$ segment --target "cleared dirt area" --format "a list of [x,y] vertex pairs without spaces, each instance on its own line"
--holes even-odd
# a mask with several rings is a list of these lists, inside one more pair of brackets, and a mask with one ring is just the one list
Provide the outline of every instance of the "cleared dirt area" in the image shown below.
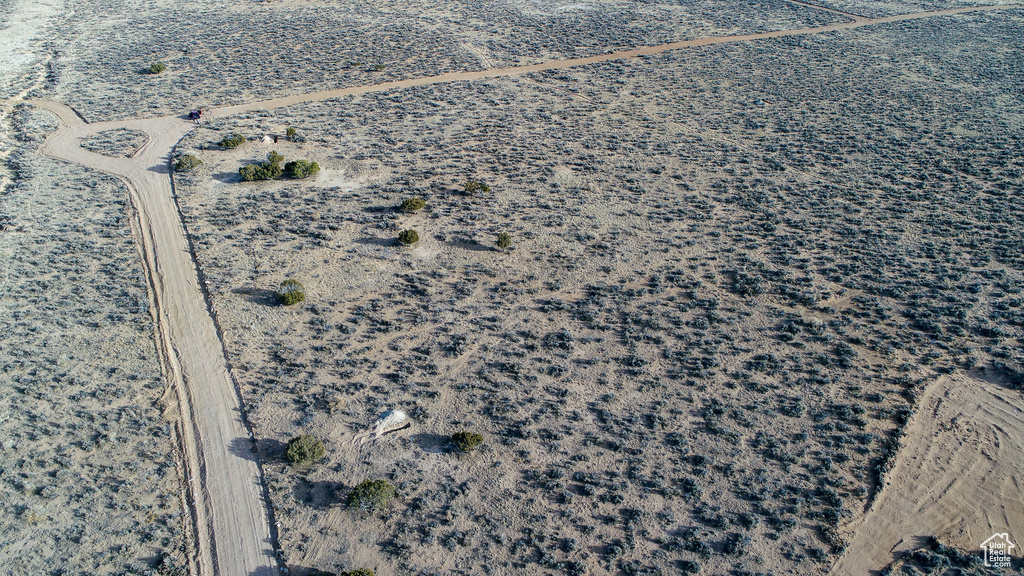
[[919,402],[917,413],[908,426],[896,463],[880,495],[863,518],[847,527],[852,535],[850,546],[830,574],[867,574],[884,567],[906,552],[919,548],[933,535],[944,543],[965,550],[977,550],[982,542],[994,534],[1019,525],[1024,516],[1024,501],[1020,496],[1024,478],[1024,411],[1019,392],[996,381],[986,380],[984,372],[939,377],[927,387]]

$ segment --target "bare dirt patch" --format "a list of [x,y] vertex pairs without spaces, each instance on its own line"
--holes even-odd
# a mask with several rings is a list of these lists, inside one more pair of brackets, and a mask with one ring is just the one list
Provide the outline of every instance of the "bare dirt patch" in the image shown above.
[[1020,498],[1020,489],[1024,484],[1024,414],[1020,392],[986,379],[980,374],[942,376],[927,386],[904,438],[897,461],[879,497],[864,517],[849,527],[853,534],[849,548],[833,569],[832,574],[866,574],[883,567],[907,552],[920,547],[933,536],[943,543],[968,551],[976,551],[981,543],[993,534],[1011,531],[1024,519],[1024,503]]

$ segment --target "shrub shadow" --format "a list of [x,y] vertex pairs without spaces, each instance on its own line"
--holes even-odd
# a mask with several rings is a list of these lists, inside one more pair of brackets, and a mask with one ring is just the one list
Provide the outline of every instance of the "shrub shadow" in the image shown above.
[[[291,576],[320,576],[325,573],[323,570],[314,568],[295,565],[288,565],[288,574]],[[247,576],[256,576],[256,572]],[[257,573],[261,576],[264,573]]]
[[242,182],[238,172],[219,172],[212,175],[214,179],[224,183],[231,183]]
[[261,457],[265,461],[285,461],[286,443],[273,439],[257,439],[256,442],[257,449]]
[[989,365],[987,366],[982,366],[966,371],[968,376],[1008,390],[1013,390],[1024,391],[1024,375],[1018,373],[1014,370],[1004,365]]
[[462,239],[458,240],[447,240],[443,242],[446,245],[453,248],[457,248],[472,251],[482,251],[487,252],[494,251],[495,248],[482,244],[476,240],[468,239]]
[[447,447],[451,440],[450,436],[425,432],[412,435],[411,439],[419,448],[425,452],[434,453],[443,453],[447,452]]
[[254,441],[248,438],[240,437],[232,440],[229,449],[230,453],[234,455],[257,463],[259,460]]
[[297,477],[295,484],[294,496],[298,501],[308,506],[318,509],[324,509],[343,502],[343,490],[345,486],[343,483],[332,481],[307,481]]
[[391,238],[364,237],[355,240],[356,243],[365,245],[380,246],[386,246],[388,247],[395,246],[399,244],[397,239]]
[[256,304],[268,306],[278,306],[280,302],[279,294],[272,290],[250,286],[233,289],[232,293],[240,295],[244,295],[249,302]]

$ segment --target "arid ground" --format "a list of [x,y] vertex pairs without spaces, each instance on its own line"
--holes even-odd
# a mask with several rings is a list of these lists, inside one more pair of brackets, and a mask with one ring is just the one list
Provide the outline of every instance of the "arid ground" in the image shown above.
[[[378,574],[731,574],[998,573],[981,566],[978,545],[995,532],[1024,536],[1022,504],[1024,268],[1021,201],[1024,140],[1024,9],[957,2],[830,2],[817,6],[774,0],[736,3],[405,3],[247,2],[46,4],[0,2],[23,33],[11,43],[3,155],[6,164],[0,205],[0,495],[0,574],[270,574],[272,565],[299,574],[370,567]],[[271,153],[318,162],[321,172],[308,179],[242,183],[237,170]],[[366,479],[388,479],[398,496],[385,512],[357,513],[345,506],[351,488]],[[352,441],[387,409],[405,410],[414,426],[365,444]],[[304,433],[322,440],[327,455],[309,467],[287,464],[284,443]],[[483,434],[483,446],[469,455],[453,452],[449,436],[462,429]],[[305,302],[282,307],[275,290],[288,277],[305,285]],[[214,109],[198,127],[176,117],[197,105]],[[170,165],[187,153],[204,161],[196,170],[173,173]],[[415,214],[397,208],[414,196],[426,202]],[[232,150],[217,144],[232,133],[248,140]],[[411,247],[396,241],[406,228],[419,232]],[[690,40],[637,54],[611,52]],[[160,75],[140,72],[157,60],[169,66]],[[467,194],[467,180],[484,181],[489,189]]]

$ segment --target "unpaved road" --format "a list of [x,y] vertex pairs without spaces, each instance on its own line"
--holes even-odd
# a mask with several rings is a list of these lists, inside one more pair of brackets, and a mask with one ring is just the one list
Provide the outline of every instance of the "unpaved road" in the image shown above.
[[[86,125],[70,108],[51,102],[34,102],[38,106],[56,113],[62,126],[44,142],[42,153],[118,175],[126,183],[134,210],[133,228],[146,272],[162,366],[173,396],[177,450],[184,466],[185,506],[190,515],[191,572],[200,576],[225,575],[251,576],[277,574],[277,564],[273,554],[269,519],[255,453],[242,417],[240,400],[227,369],[223,349],[199,283],[196,267],[177,207],[168,170],[170,150],[192,127],[178,117]],[[109,158],[80,148],[80,139],[87,134],[122,127],[144,130],[151,139],[133,158]]]
[[[169,173],[170,156],[176,143],[194,126],[178,116],[85,124],[72,109],[52,101],[33,101],[36,106],[57,114],[61,127],[45,141],[42,153],[113,174],[126,183],[134,211],[132,222],[148,281],[158,347],[173,403],[179,456],[183,464],[184,501],[190,514],[191,570],[197,576],[258,576],[276,573],[268,508],[257,459],[242,412],[240,397],[228,371],[221,341],[199,280],[200,276],[176,202]],[[684,48],[827,32],[876,24],[1014,6],[982,6],[871,19],[844,13],[852,20],[827,26],[676,42],[588,57],[474,72],[455,73],[317,92],[213,109],[210,114],[215,117],[343,97],[455,81],[487,79],[651,55]],[[134,128],[150,135],[147,144],[132,158],[111,158],[86,151],[80,146],[83,137],[113,128]]]

